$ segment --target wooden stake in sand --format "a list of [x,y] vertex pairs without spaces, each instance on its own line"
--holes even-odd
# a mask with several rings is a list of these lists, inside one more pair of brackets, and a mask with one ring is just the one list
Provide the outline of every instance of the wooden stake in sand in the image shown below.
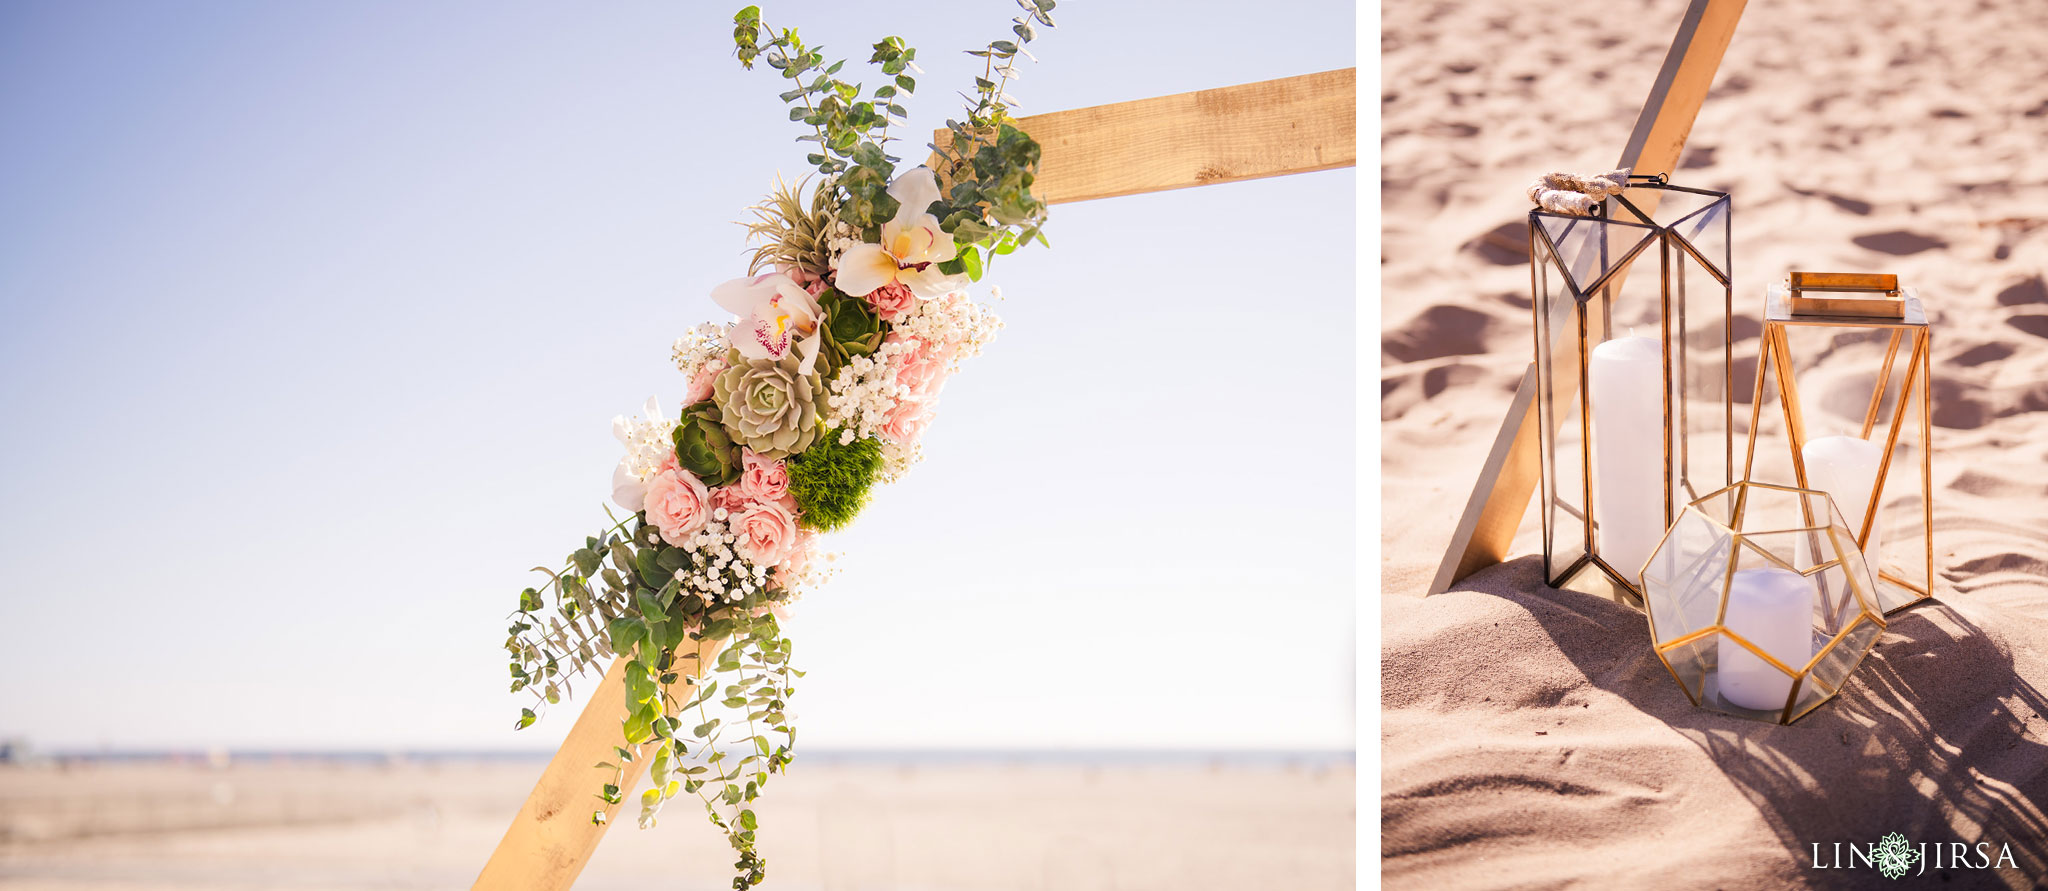
[[[1355,69],[1346,69],[1021,118],[1016,124],[1040,143],[1042,155],[1035,191],[1048,203],[1065,203],[1355,166]],[[619,807],[607,807],[594,793],[611,774],[592,765],[615,760],[625,711],[622,658],[611,666],[475,883],[474,889],[556,891],[572,886],[610,823],[592,823],[591,812],[601,809],[613,817]],[[629,792],[646,762],[636,754],[622,782]],[[948,140],[949,131],[939,131],[934,140]]]
[[[1427,593],[1441,593],[1475,571],[1504,561],[1541,475],[1535,403],[1536,367],[1533,361],[1527,368]],[[1641,175],[1669,174],[1675,167],[1747,0],[1692,0],[1617,165]],[[1660,194],[1647,190],[1638,205],[1645,214],[1654,214]],[[1605,330],[1590,330],[1587,335],[1594,342],[1605,338]],[[1560,394],[1559,399],[1570,399],[1575,394]]]

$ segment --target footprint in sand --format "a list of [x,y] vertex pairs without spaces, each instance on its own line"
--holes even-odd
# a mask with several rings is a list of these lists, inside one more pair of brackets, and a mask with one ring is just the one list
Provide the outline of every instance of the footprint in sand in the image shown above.
[[2007,358],[2016,353],[2016,348],[2008,344],[1996,342],[1990,342],[1977,345],[1951,358],[1947,364],[1964,367],[1974,367]]
[[1527,221],[1520,220],[1503,224],[1466,242],[1460,249],[1477,253],[1481,259],[1493,264],[1505,266],[1526,264],[1530,258],[1528,241],[1529,230]]
[[2048,338],[2048,315],[2018,315],[2010,317],[2005,320],[2006,324],[2023,332],[2038,337]]
[[1893,255],[1910,255],[1931,249],[1948,247],[1947,242],[1934,237],[1903,230],[1855,236],[1850,240],[1857,245],[1870,250]]
[[1412,320],[1398,328],[1387,332],[1383,339],[1383,356],[1397,362],[1413,362],[1453,355],[1471,355],[1487,353],[1487,335],[1496,320],[1486,313],[1457,305],[1437,305],[1429,308]]
[[2048,286],[2039,275],[2019,281],[2000,290],[1996,296],[1997,303],[2004,306],[2014,306],[2038,304],[2048,304]]

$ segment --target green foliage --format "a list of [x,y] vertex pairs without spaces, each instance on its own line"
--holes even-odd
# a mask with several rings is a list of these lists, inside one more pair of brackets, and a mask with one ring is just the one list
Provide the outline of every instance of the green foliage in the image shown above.
[[850,443],[841,444],[839,430],[835,428],[820,436],[810,449],[789,459],[786,465],[790,480],[789,491],[796,501],[806,525],[821,531],[836,530],[851,522],[864,506],[883,463],[879,442],[871,438],[856,438]]
[[837,77],[847,62],[840,60],[827,64],[821,49],[804,43],[796,29],[776,29],[763,22],[758,6],[748,6],[734,16],[736,56],[749,71],[758,58],[780,72],[793,87],[779,96],[789,107],[788,119],[810,126],[811,132],[798,137],[798,141],[818,143],[818,150],[807,155],[807,161],[823,175],[836,176],[843,193],[839,216],[859,229],[870,230],[894,214],[898,203],[884,193],[899,158],[886,153],[889,125],[908,116],[898,99],[915,91],[915,79],[904,72],[914,69],[915,50],[895,36],[874,44],[869,64],[878,65],[886,80],[869,93],[861,85]]
[[[782,636],[772,613],[752,614],[786,597],[788,592],[761,590],[715,605],[681,591],[675,573],[692,569],[687,551],[666,544],[639,514],[586,539],[559,571],[536,568],[551,579],[545,587],[522,589],[507,640],[514,691],[535,689],[536,705],[521,710],[515,729],[535,724],[546,705],[560,701],[556,690],[615,655],[629,659],[623,671],[626,712],[615,760],[594,765],[614,772],[592,795],[606,806],[592,812],[592,823],[604,824],[606,809],[624,804],[625,767],[648,757],[650,785],[640,796],[640,825],[652,826],[664,803],[679,794],[696,794],[739,854],[734,888],[749,888],[765,879],[765,862],[755,850],[756,823],[751,806],[773,775],[791,763],[795,734],[785,712],[800,673],[789,666],[790,642]],[[704,641],[726,641],[714,666],[697,665]],[[683,713],[693,711],[691,736],[683,738]],[[545,615],[552,594],[555,615]]]
[[987,257],[1005,254],[1030,241],[1046,242],[1040,231],[1046,219],[1046,204],[1030,194],[1040,159],[1040,146],[1026,134],[1012,125],[1010,109],[1017,101],[1006,92],[1008,83],[1017,77],[1016,56],[1032,57],[1024,46],[1037,37],[1037,27],[1055,27],[1050,14],[1057,0],[1017,0],[1024,13],[1011,21],[1016,40],[997,40],[967,54],[985,59],[985,73],[977,78],[965,121],[947,120],[948,140],[929,146],[941,158],[938,171],[943,189],[942,201],[934,211],[945,231],[952,233],[961,250],[958,258],[940,266],[948,275],[965,273],[979,281]]

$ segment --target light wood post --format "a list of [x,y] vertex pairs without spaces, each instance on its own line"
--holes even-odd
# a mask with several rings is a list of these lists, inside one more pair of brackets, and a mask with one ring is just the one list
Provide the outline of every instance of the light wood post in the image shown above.
[[[1519,387],[1427,593],[1441,593],[1471,573],[1504,560],[1522,516],[1540,481],[1540,460],[1535,421],[1536,379],[1533,362]],[[1617,165],[1646,176],[1673,171],[1747,0],[1692,0]],[[1647,214],[1654,213],[1662,193],[1644,189],[1637,204]],[[1575,377],[1556,394],[1559,399],[1577,398]],[[1618,289],[1626,269],[1613,280]],[[1605,332],[1589,332],[1597,338]]]
[[[624,807],[639,807],[632,791],[654,751],[653,743],[627,747],[621,724],[627,714],[623,673],[629,657],[616,658],[596,688],[589,693],[581,713],[474,884],[475,891],[558,891],[570,888],[611,824]],[[615,747],[624,746],[635,753],[619,782],[622,804],[608,804],[597,795],[603,785],[612,781],[613,771],[594,766],[602,762],[620,763]],[[676,671],[686,677],[700,677],[721,650],[721,641],[704,641],[695,660],[683,659]],[[700,804],[693,798],[677,798],[664,807],[664,815],[681,810],[689,823],[701,821]],[[687,701],[693,695],[680,679],[670,690]],[[603,811],[606,823],[593,824],[592,813]]]

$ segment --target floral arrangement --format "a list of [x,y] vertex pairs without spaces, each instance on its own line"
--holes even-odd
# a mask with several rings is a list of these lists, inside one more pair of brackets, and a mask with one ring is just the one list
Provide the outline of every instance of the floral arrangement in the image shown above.
[[747,275],[714,288],[710,299],[733,318],[697,326],[674,343],[673,359],[684,380],[680,411],[671,418],[650,398],[641,417],[614,419],[613,430],[626,451],[613,473],[611,497],[626,514],[583,542],[542,585],[522,590],[507,640],[513,691],[536,696],[516,724],[524,729],[600,660],[622,659],[627,712],[611,780],[592,793],[611,806],[622,803],[629,765],[644,757],[651,781],[640,797],[642,828],[676,795],[695,795],[738,853],[733,888],[746,889],[766,879],[753,805],[770,778],[790,765],[796,735],[789,706],[797,676],[780,623],[788,607],[831,575],[819,538],[852,522],[876,485],[899,479],[922,458],[919,443],[948,379],[989,343],[1002,323],[964,291],[995,259],[1042,237],[1046,205],[1031,194],[1040,148],[1009,119],[1016,58],[1050,19],[1055,0],[1020,0],[1013,36],[969,52],[986,61],[965,115],[931,145],[933,164],[900,171],[888,132],[916,87],[915,51],[893,36],[872,46],[882,82],[871,90],[839,78],[845,61],[828,63],[792,29],[770,29],[755,6],[734,16],[737,57],[745,68],[763,60],[786,80],[790,120],[803,123],[815,180],[779,184],[745,226],[755,245]]

